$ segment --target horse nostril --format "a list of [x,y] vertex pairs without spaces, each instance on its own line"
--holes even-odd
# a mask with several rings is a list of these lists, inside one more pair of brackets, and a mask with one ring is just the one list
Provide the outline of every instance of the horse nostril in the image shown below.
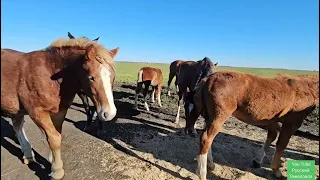
[[105,112],[102,114],[104,119],[107,119],[108,114],[106,113],[108,112]]

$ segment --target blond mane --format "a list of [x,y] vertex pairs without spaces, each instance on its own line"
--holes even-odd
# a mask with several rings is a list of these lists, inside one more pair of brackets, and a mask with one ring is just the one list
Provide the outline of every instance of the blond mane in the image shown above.
[[111,55],[113,53],[108,50],[102,45],[97,43],[96,41],[92,41],[87,38],[85,38],[79,37],[81,38],[68,39],[64,38],[60,38],[53,41],[50,45],[50,46],[45,49],[46,50],[53,48],[73,47],[77,47],[82,49],[86,49],[91,45],[93,45],[96,51],[97,56],[96,58],[99,62],[103,63],[103,62],[113,66],[113,59]]

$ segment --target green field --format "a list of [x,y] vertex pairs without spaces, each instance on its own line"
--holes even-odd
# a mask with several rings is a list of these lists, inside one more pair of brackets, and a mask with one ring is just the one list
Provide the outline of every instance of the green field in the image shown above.
[[[160,68],[163,72],[163,76],[164,82],[163,80],[163,85],[166,86],[168,80],[169,68],[169,64],[161,63],[150,63],[122,62],[116,62],[116,81],[119,82],[135,83],[137,79],[137,74],[140,68],[144,66],[148,66]],[[314,71],[294,70],[281,69],[261,68],[254,68],[234,67],[220,66],[218,65],[217,69],[218,71],[225,70],[232,70],[239,71],[255,75],[270,77],[277,75],[279,73],[286,73],[290,75],[306,74],[315,73],[319,73],[318,71]]]

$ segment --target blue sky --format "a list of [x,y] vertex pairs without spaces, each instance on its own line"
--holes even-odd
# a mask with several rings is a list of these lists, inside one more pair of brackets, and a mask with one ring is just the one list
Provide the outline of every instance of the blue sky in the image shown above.
[[74,0],[57,0],[53,1],[27,0],[2,0],[1,33],[1,47],[14,49],[26,52],[41,49],[49,45],[54,39],[67,36],[68,30],[75,36],[86,36],[90,38],[100,37],[99,42],[109,49],[119,46],[120,50],[115,60],[157,62],[170,62],[177,59],[192,60],[198,60],[206,56],[224,66],[258,67],[319,70],[319,0],[201,0],[114,0],[110,1],[104,0],[99,1],[95,0],[84,1]]

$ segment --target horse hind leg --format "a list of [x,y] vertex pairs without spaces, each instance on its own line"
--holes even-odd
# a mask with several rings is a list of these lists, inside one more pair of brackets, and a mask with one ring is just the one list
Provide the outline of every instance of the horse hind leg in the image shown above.
[[266,141],[263,146],[259,149],[255,156],[253,160],[253,167],[256,168],[260,168],[262,164],[264,158],[266,154],[266,152],[271,144],[277,138],[278,132],[277,130],[279,126],[277,122],[272,124],[267,127],[268,128],[268,132]]
[[140,92],[141,92],[143,83],[142,82],[138,82],[137,85],[135,92],[135,103],[134,107],[137,111],[138,109],[138,104],[137,106],[138,96]]
[[156,102],[155,101],[155,87],[152,87],[151,100],[152,103]]
[[26,135],[23,127],[24,121],[24,115],[17,114],[19,115],[16,115],[12,118],[13,128],[15,132],[21,147],[21,149],[24,154],[23,158],[23,162],[24,164],[28,164],[35,161],[34,154],[32,150],[32,148]]
[[179,123],[180,115],[180,110],[182,101],[183,93],[181,92],[179,92],[178,95],[179,96],[178,101],[178,108],[176,116],[174,123],[175,124],[177,125]]
[[[296,121],[298,123],[294,124],[287,124],[285,120],[281,128],[280,132],[276,145],[276,150],[275,150],[271,164],[271,168],[273,171],[273,175],[277,178],[281,178],[282,176],[282,174],[280,170],[279,171],[280,166],[282,153],[283,153],[289,142],[291,137],[301,125],[303,120],[306,116]],[[290,118],[291,122],[295,122],[294,118]]]
[[161,100],[161,93],[162,87],[163,86],[159,85],[157,87],[157,99],[159,107],[162,107]]
[[143,94],[144,98],[144,106],[147,112],[148,110],[149,112],[149,107],[147,103],[147,98],[149,87],[151,83],[152,82],[147,81],[146,83],[145,81],[145,86]]

